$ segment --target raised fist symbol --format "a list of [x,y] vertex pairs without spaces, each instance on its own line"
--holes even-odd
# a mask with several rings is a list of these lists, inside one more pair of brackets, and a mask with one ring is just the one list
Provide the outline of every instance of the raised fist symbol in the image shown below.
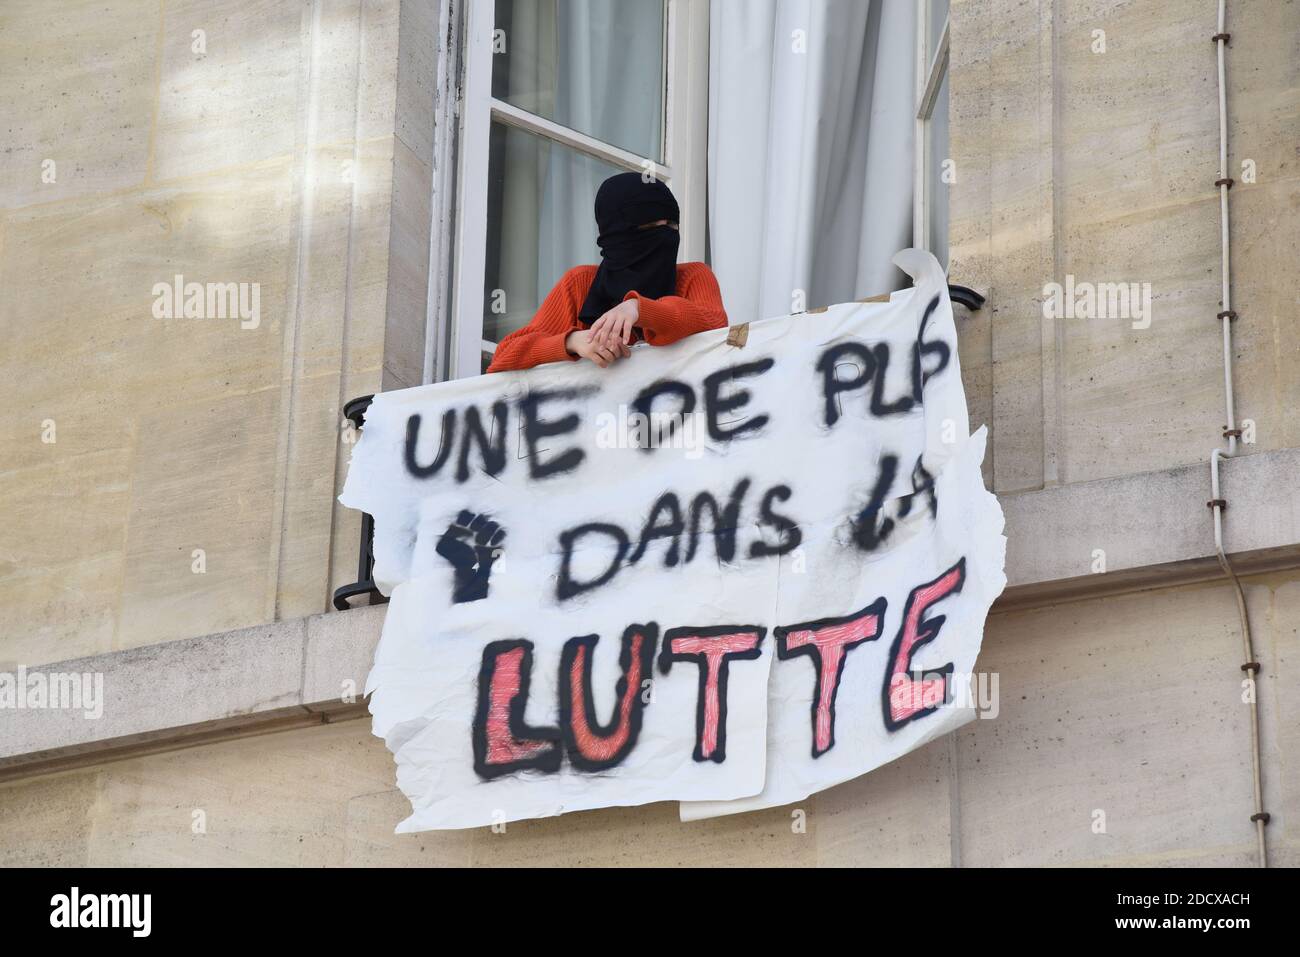
[[492,567],[501,554],[506,531],[486,514],[476,514],[463,509],[455,521],[451,523],[438,541],[435,551],[453,566],[455,573],[452,602],[459,603],[480,600],[487,596]]

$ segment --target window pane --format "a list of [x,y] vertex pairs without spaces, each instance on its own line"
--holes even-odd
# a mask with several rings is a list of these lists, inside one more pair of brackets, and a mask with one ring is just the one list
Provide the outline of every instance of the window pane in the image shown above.
[[493,122],[490,135],[488,212],[483,337],[494,342],[530,321],[543,299],[558,279],[574,265],[599,263],[593,207],[596,190],[604,179],[622,170],[528,132]]
[[662,161],[665,73],[663,0],[496,0],[492,89],[493,97],[644,157]]
[[946,270],[948,263],[949,184],[944,181],[945,163],[950,156],[949,135],[949,72],[945,70],[937,95],[931,118],[927,124],[928,136],[927,179],[930,249]]
[[949,12],[949,0],[928,0],[929,8],[928,38],[926,48],[927,66],[932,62],[937,51],[945,22]]

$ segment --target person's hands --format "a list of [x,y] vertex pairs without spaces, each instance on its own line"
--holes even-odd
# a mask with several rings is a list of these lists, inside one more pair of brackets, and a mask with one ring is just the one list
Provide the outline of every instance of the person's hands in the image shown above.
[[606,368],[617,359],[630,354],[630,349],[620,344],[608,346],[596,341],[590,328],[571,331],[565,338],[565,348],[569,353],[589,360],[602,368]]
[[605,347],[619,350],[622,357],[630,355],[630,345],[634,325],[639,321],[639,300],[634,297],[622,302],[605,313],[593,323],[590,329],[593,342]]

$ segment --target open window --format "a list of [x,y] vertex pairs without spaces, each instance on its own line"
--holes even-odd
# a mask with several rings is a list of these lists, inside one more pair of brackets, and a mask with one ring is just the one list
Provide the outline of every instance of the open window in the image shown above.
[[917,5],[916,118],[913,224],[915,246],[931,251],[946,270],[949,262],[948,236],[949,215],[948,184],[951,180],[948,109],[949,101],[949,0],[919,0]]
[[[448,320],[439,337],[430,337],[428,369],[453,378],[481,373],[503,336],[527,323],[555,282],[570,266],[598,261],[592,204],[598,184],[613,173],[630,170],[652,174],[671,186],[682,210],[680,259],[705,260],[706,182],[709,175],[709,0],[466,0],[462,53],[463,67],[457,146],[454,251]],[[948,262],[948,184],[951,180],[948,138],[948,0],[916,0],[913,103],[902,105],[915,119],[911,242],[932,252],[946,269]]]

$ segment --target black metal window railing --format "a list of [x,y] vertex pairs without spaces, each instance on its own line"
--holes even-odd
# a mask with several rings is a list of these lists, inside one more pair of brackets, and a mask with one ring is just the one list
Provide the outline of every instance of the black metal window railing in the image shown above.
[[950,283],[948,287],[951,300],[964,306],[970,311],[978,311],[986,301],[984,296],[969,287]]
[[[374,523],[371,515],[363,513],[362,518],[358,562],[357,580],[336,589],[333,595],[333,606],[340,611],[356,606],[363,597],[369,599],[365,603],[370,605],[387,603],[388,599],[376,587],[373,577],[374,557],[373,553]],[[352,423],[355,430],[359,433],[364,425],[365,414],[374,398],[372,394],[351,399],[344,407],[344,417]]]

